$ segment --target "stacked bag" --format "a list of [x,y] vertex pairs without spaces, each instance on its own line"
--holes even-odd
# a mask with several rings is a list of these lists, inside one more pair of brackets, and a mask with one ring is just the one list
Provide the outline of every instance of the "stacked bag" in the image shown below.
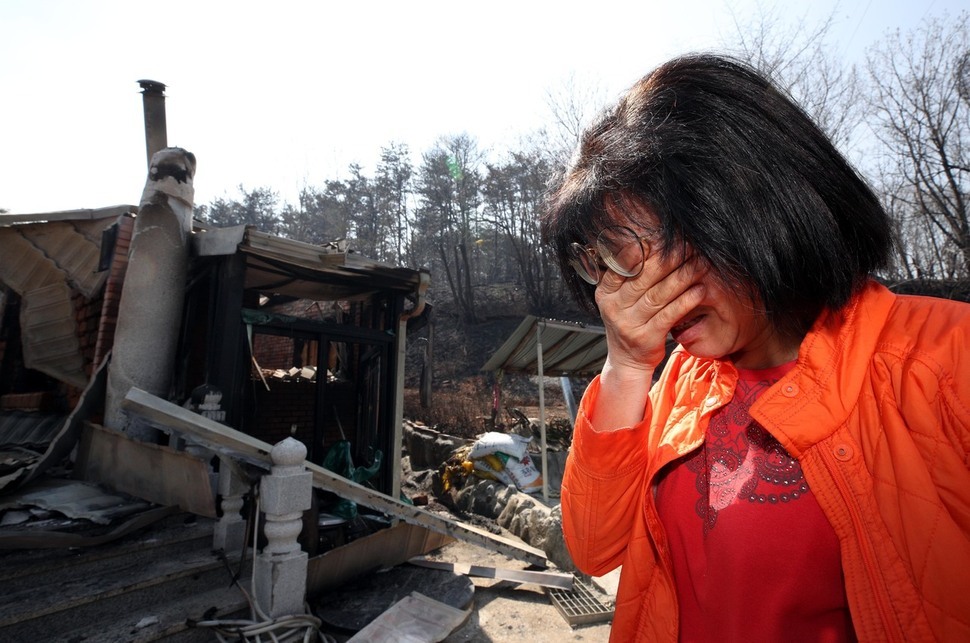
[[528,452],[528,445],[532,439],[523,436],[493,432],[484,433],[473,445],[466,456],[466,461],[471,463],[474,474],[478,477],[498,481],[507,485],[514,486],[525,493],[536,493],[541,492],[543,485],[541,474],[534,464]]

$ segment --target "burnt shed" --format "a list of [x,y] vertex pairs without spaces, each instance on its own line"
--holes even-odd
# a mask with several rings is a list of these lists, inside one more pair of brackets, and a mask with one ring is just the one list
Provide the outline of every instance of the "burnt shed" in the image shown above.
[[193,235],[193,258],[186,295],[185,320],[179,363],[184,379],[176,384],[187,399],[199,385],[220,390],[227,425],[272,444],[291,436],[306,444],[310,461],[321,465],[330,447],[339,441],[349,441],[354,465],[374,467],[380,472],[370,482],[379,490],[396,498],[400,486],[398,461],[403,409],[403,362],[407,329],[420,324],[427,309],[423,298],[430,282],[428,273],[379,263],[349,251],[343,243],[318,246],[268,235],[249,226],[199,230]]

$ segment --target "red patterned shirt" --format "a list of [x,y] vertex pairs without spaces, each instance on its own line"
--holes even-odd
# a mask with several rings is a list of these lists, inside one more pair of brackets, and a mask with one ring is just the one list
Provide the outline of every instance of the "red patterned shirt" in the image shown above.
[[776,368],[756,371],[741,371],[734,399],[711,417],[704,445],[672,465],[658,486],[657,503],[660,518],[667,532],[678,599],[681,641],[787,641],[837,642],[854,640],[844,589],[838,540],[803,476],[800,464],[769,434],[750,417],[748,410],[759,395],[794,366],[794,362]]

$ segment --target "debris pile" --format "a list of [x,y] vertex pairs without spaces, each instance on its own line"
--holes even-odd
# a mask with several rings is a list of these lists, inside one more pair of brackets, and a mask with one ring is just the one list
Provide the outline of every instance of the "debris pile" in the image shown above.
[[[428,496],[447,509],[460,515],[462,519],[477,524],[480,519],[494,522],[495,530],[505,529],[532,546],[543,551],[551,562],[564,571],[576,571],[563,541],[561,511],[557,503],[550,507],[532,493],[523,492],[517,485],[504,482],[484,472],[475,470],[475,454],[497,447],[511,449],[508,443],[521,444],[524,438],[509,434],[484,434],[474,441],[460,439],[440,433],[420,424],[405,422],[404,435],[407,454],[404,458],[402,472],[403,492],[410,497]],[[537,476],[540,491],[543,479]]]
[[441,471],[442,485],[445,492],[454,486],[457,479],[463,481],[469,473],[482,479],[497,481],[530,494],[543,491],[543,480],[528,452],[530,439],[518,435],[495,432],[488,432],[479,437],[473,445],[460,447],[442,466]]
[[[317,379],[317,372],[318,370],[316,366],[309,366],[297,367],[295,366],[288,369],[271,369],[259,368],[260,374],[264,381],[273,379],[284,381],[304,381],[315,382]],[[328,381],[332,381],[336,378],[327,370],[327,375]]]

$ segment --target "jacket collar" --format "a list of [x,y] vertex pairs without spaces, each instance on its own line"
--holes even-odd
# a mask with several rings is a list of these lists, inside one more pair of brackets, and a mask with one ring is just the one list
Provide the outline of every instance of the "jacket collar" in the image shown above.
[[782,444],[793,457],[798,458],[808,448],[830,435],[845,421],[860,395],[877,342],[896,298],[887,288],[873,281],[868,283],[842,309],[823,312],[801,344],[795,368],[763,394],[751,409],[751,415]]

